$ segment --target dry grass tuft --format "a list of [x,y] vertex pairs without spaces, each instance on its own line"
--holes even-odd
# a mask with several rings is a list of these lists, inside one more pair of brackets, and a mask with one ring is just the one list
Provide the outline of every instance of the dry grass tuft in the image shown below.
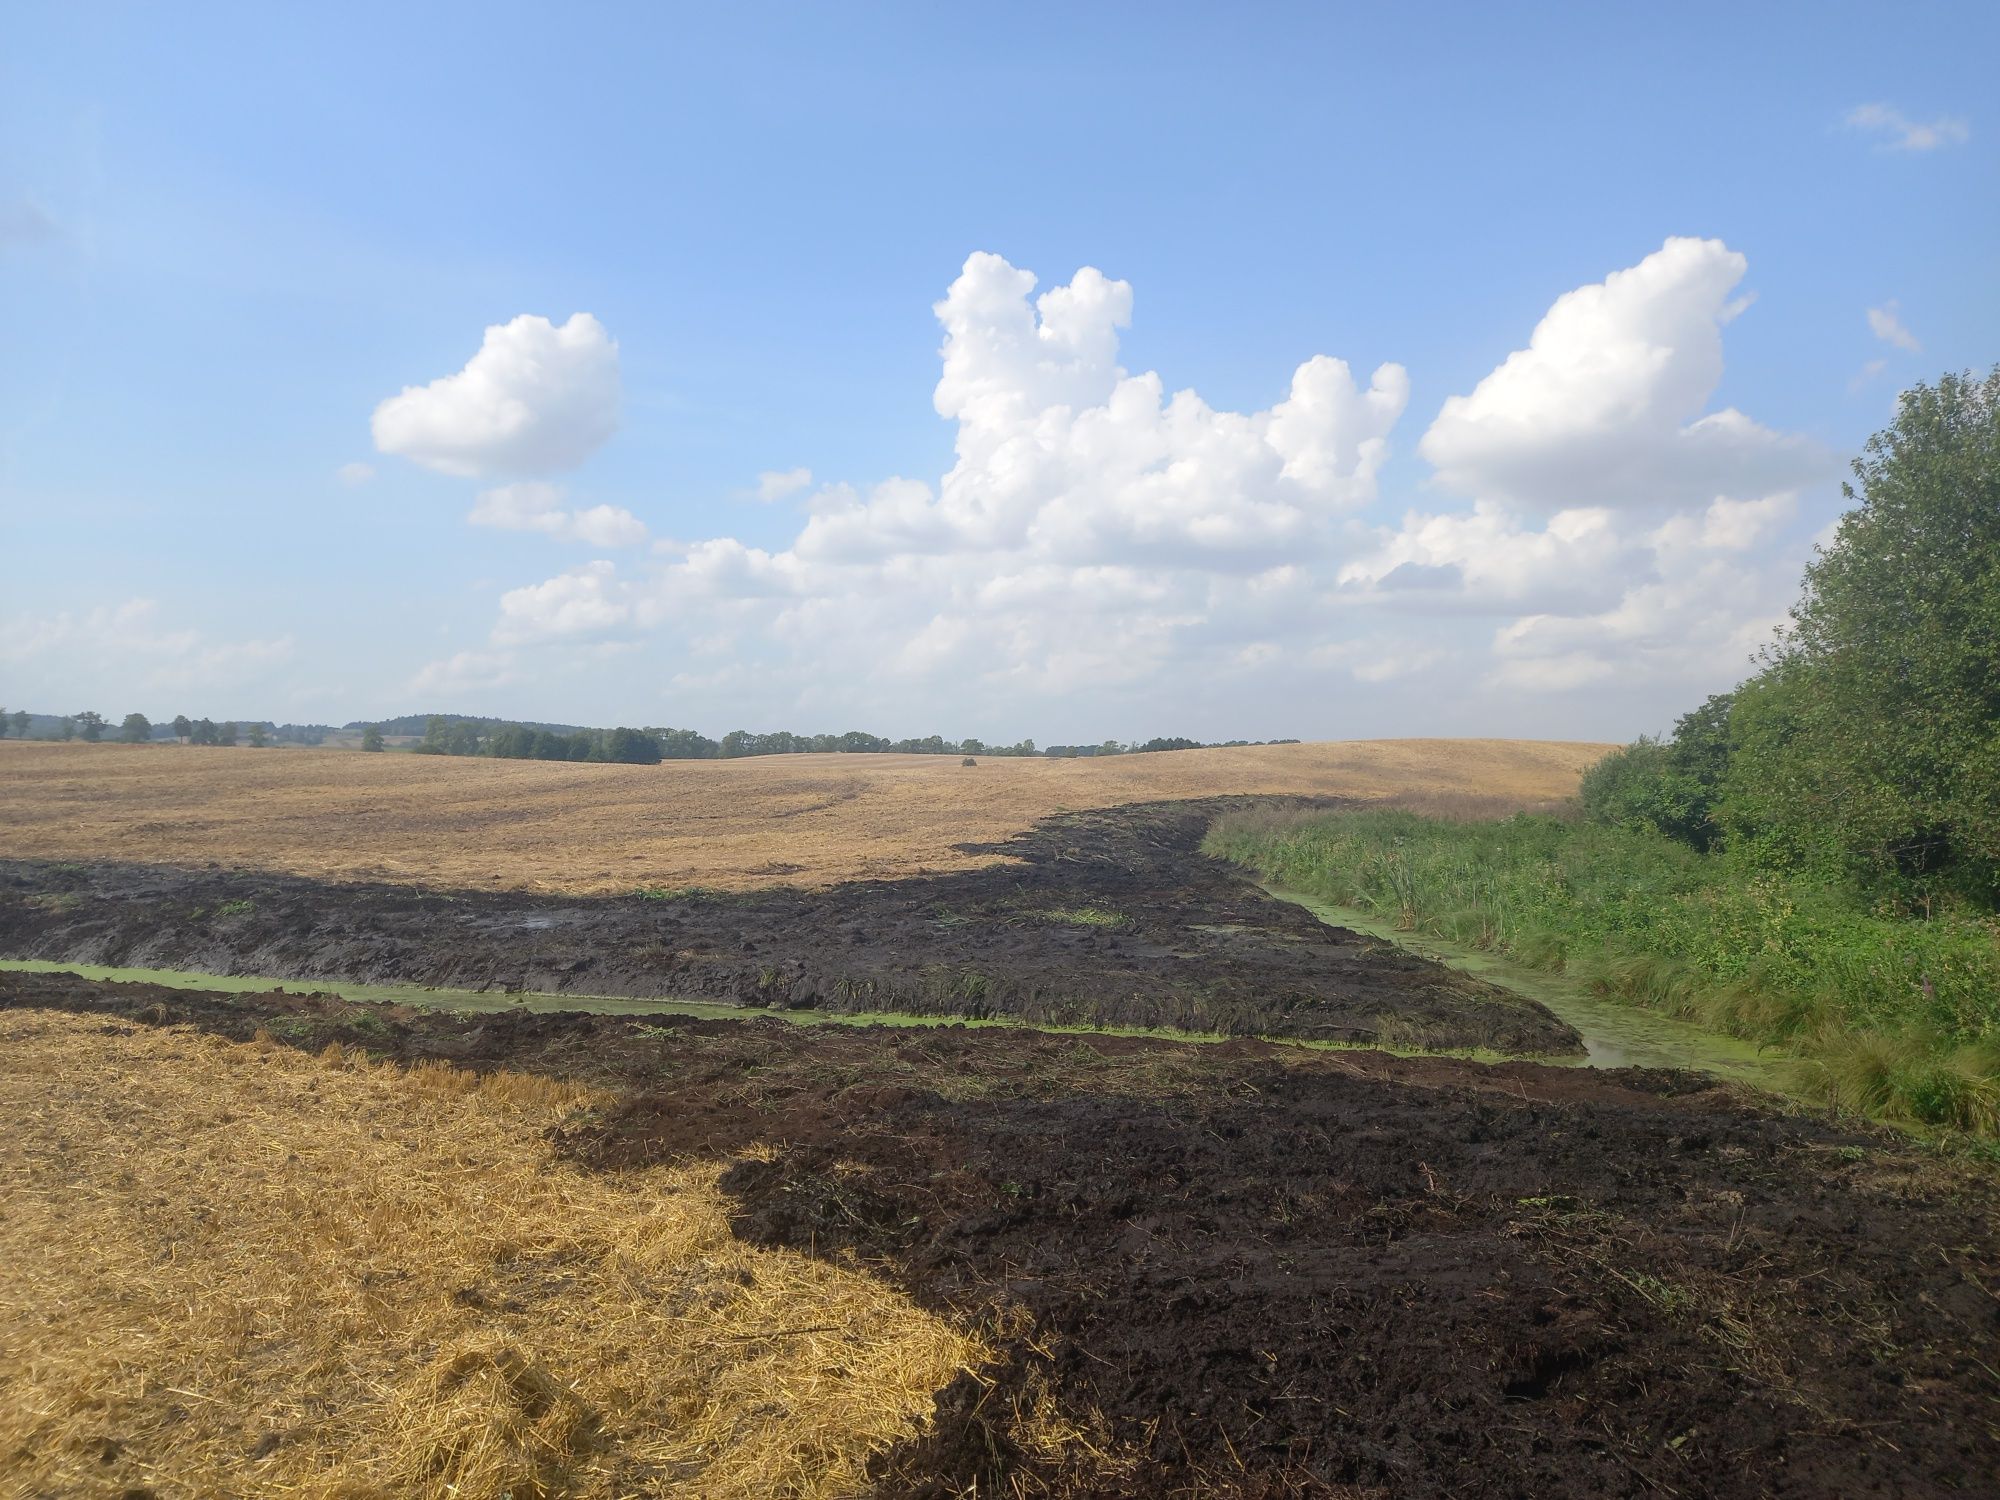
[[0,1492],[112,1497],[145,1490],[165,1500],[221,1495],[364,1497],[815,1497],[854,1493],[871,1454],[918,1429],[938,1388],[989,1358],[986,1349],[861,1271],[743,1245],[730,1236],[716,1163],[597,1178],[552,1158],[543,1137],[551,1116],[588,1098],[576,1087],[521,1075],[373,1064],[333,1046],[315,1058],[260,1040],[238,1046],[184,1030],[137,1030],[59,1013],[0,1012],[0,1198]]
[[226,865],[338,880],[366,879],[585,893],[823,884],[982,867],[995,859],[958,846],[1005,841],[1055,812],[1231,794],[1411,799],[1477,816],[1565,799],[1609,745],[1499,740],[1392,740],[1249,747],[1068,760],[994,758],[967,772],[954,756],[812,755],[632,766],[362,754],[335,750],[263,750],[0,741],[0,829],[11,857]]

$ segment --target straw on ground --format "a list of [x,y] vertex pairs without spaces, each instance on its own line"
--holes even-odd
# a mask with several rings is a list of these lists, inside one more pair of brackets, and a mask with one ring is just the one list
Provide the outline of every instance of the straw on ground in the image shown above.
[[981,1345],[862,1271],[734,1241],[712,1162],[598,1178],[553,1158],[543,1133],[560,1114],[589,1102],[579,1086],[523,1075],[372,1064],[334,1047],[318,1059],[261,1041],[238,1045],[183,1029],[156,1031],[48,1012],[0,1012],[0,1198],[0,1487],[19,1493],[371,1497],[514,1496],[822,1497],[854,1492],[871,1454],[920,1428],[936,1390],[988,1357]]
[[362,754],[333,750],[91,745],[0,741],[0,831],[10,857],[226,865],[338,880],[373,879],[485,888],[620,893],[639,888],[819,886],[856,878],[894,878],[990,865],[996,857],[969,847],[1004,841],[1054,812],[1226,794],[1320,795],[1368,799],[1465,796],[1520,806],[1568,797],[1609,745],[1497,740],[1396,740],[1198,750],[1075,760],[989,758],[968,769],[953,756],[809,755],[632,766]]

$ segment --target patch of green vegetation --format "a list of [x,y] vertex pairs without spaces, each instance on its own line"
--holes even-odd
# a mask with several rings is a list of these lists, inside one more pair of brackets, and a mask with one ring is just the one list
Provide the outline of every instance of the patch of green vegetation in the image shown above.
[[48,912],[63,912],[73,910],[82,904],[82,898],[79,894],[71,892],[40,892],[26,897],[26,904]]
[[1569,975],[1600,995],[1652,1008],[1755,1043],[1782,1046],[1807,1060],[1806,1086],[1841,1106],[1920,1124],[2000,1136],[2000,920],[1939,912],[1927,920],[1884,914],[1844,889],[1706,853],[1656,833],[1539,815],[1483,824],[1448,822],[1396,810],[1283,817],[1249,815],[1220,819],[1203,847],[1304,895],[1373,916],[1401,932],[1505,955],[1522,966]]
[[630,894],[635,899],[652,902],[698,902],[719,900],[724,898],[725,893],[713,887],[692,884],[680,886],[663,886],[641,885],[634,888]]
[[1130,919],[1124,914],[1110,909],[1089,905],[1045,908],[1028,913],[1031,918],[1052,924],[1092,928],[1114,928],[1127,925]]
[[255,902],[249,899],[237,899],[220,903],[215,910],[215,916],[224,918],[251,914],[255,909]]
[[1650,1274],[1639,1270],[1623,1271],[1611,1267],[1607,1267],[1615,1277],[1640,1295],[1644,1300],[1663,1313],[1672,1314],[1685,1313],[1696,1306],[1696,1298],[1688,1290]]

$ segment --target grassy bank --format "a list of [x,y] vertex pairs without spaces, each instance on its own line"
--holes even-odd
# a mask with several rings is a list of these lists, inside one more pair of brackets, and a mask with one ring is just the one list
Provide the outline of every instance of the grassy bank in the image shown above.
[[1522,963],[1575,977],[1607,994],[1800,1055],[1814,1087],[1844,1106],[2000,1138],[2000,925],[1966,917],[1905,920],[1870,912],[1848,897],[1768,872],[1753,872],[1659,836],[1542,816],[1473,823],[1381,811],[1309,815],[1239,814],[1218,821],[1204,847],[1303,894],[1376,914],[1400,928],[1504,953]]

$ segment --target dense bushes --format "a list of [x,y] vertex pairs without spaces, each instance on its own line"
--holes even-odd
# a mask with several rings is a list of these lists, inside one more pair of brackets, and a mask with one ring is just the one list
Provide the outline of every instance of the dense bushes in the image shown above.
[[1210,832],[1208,851],[1251,866],[1282,887],[1383,917],[1401,928],[1507,954],[1531,966],[1567,973],[1602,991],[1753,1040],[1787,1045],[1819,1063],[1819,1079],[1845,1100],[1934,1122],[2000,1132],[2000,922],[1961,915],[1917,921],[1871,913],[1857,898],[1808,878],[1752,868],[1648,831],[1525,815],[1500,823],[1461,823],[1385,811],[1278,818],[1226,817]]
[[1982,381],[1953,375],[1903,394],[1894,426],[1871,440],[1845,493],[1856,504],[1808,568],[1800,601],[1754,677],[1681,718],[1667,740],[1643,739],[1609,756],[1583,778],[1576,819],[1524,818],[1485,826],[1382,813],[1218,826],[1211,847],[1307,893],[1385,915],[1401,926],[1508,952],[1529,963],[1581,975],[1603,989],[1763,1041],[1784,1042],[1817,1061],[1819,1081],[1850,1103],[2000,1134],[2000,523],[2000,369]]
[[1884,909],[1928,913],[1948,907],[1991,913],[2000,902],[2000,369],[1982,381],[1954,375],[1904,393],[1895,425],[1871,440],[1845,493],[1858,503],[1807,569],[1801,601],[1755,677],[1681,720],[1671,741],[1638,743],[1610,758],[1587,778],[1581,800],[1592,819],[1617,827],[1651,829],[1703,849],[1722,845],[1751,866],[1838,883]]

